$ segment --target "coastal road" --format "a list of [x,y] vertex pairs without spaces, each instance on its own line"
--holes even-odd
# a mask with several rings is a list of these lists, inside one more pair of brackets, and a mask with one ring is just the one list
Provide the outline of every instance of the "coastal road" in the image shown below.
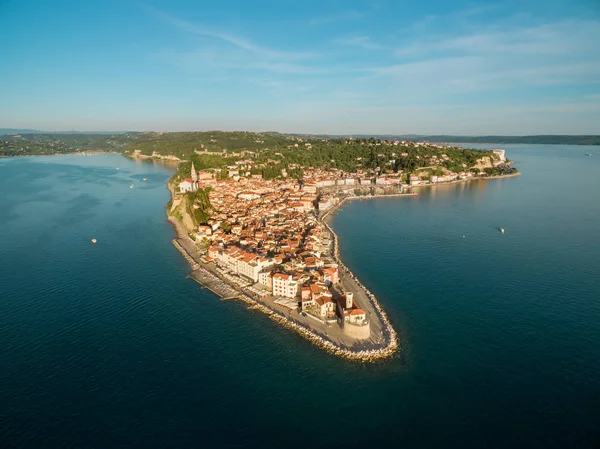
[[371,301],[367,296],[364,290],[349,273],[342,269],[340,269],[340,280],[339,285],[344,292],[347,291],[354,293],[354,300],[358,306],[366,312],[366,316],[370,323],[370,329],[371,333],[369,339],[364,341],[365,345],[368,341],[371,344],[366,346],[368,348],[375,347],[379,347],[384,343],[383,324]]

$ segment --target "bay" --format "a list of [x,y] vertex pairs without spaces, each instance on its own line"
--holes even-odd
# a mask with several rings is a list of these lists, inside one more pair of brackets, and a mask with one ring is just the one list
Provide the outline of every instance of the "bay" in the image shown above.
[[416,198],[390,198],[349,202],[332,218],[344,261],[379,298],[400,334],[402,351],[389,363],[358,365],[334,358],[239,303],[220,300],[185,277],[190,268],[170,242],[174,235],[163,211],[170,196],[164,185],[173,172],[170,167],[111,155],[0,159],[0,446],[15,447],[374,447],[597,447],[600,443],[600,228],[600,149],[576,146],[504,146],[523,174],[518,177],[420,189]]

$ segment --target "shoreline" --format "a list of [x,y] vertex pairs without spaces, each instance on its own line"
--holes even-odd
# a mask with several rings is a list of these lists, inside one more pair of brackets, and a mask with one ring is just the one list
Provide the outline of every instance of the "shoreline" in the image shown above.
[[114,154],[123,156],[123,154],[117,151],[92,150],[92,151],[75,152],[61,153],[53,153],[31,154],[27,154],[5,155],[0,155],[0,158],[14,158],[27,157],[50,156],[66,156],[71,155],[88,156],[92,156],[106,154]]
[[482,177],[481,176],[464,179],[460,179],[456,180],[437,183],[421,184],[420,185],[408,186],[411,188],[430,187],[448,185],[463,183],[473,181],[485,181],[495,179],[499,179],[516,177],[521,175],[520,171],[511,174],[503,175],[498,175]]

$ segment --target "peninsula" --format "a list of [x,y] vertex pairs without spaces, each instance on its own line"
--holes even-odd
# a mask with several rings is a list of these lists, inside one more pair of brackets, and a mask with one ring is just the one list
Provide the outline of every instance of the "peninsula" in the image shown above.
[[275,143],[272,136],[249,133],[223,133],[213,132],[196,139],[189,135],[183,139],[165,133],[129,146],[125,152],[132,157],[168,159],[179,158],[164,148],[174,148],[173,140],[184,142],[183,146],[195,145],[168,184],[172,196],[166,211],[178,234],[173,243],[191,265],[190,277],[222,298],[240,300],[328,351],[350,360],[373,361],[391,357],[399,348],[398,336],[378,300],[345,266],[339,256],[338,239],[326,218],[345,201],[357,198],[370,198],[383,195],[415,196],[413,187],[502,176],[513,176],[518,173],[506,158],[504,150],[483,151],[419,142],[370,139],[309,139],[290,135]]

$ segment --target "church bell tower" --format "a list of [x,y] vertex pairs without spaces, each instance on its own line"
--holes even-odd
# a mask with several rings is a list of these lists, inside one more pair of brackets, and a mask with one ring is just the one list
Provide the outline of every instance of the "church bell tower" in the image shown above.
[[198,176],[193,163],[192,161],[191,170],[191,178],[193,182],[197,182],[198,180]]

